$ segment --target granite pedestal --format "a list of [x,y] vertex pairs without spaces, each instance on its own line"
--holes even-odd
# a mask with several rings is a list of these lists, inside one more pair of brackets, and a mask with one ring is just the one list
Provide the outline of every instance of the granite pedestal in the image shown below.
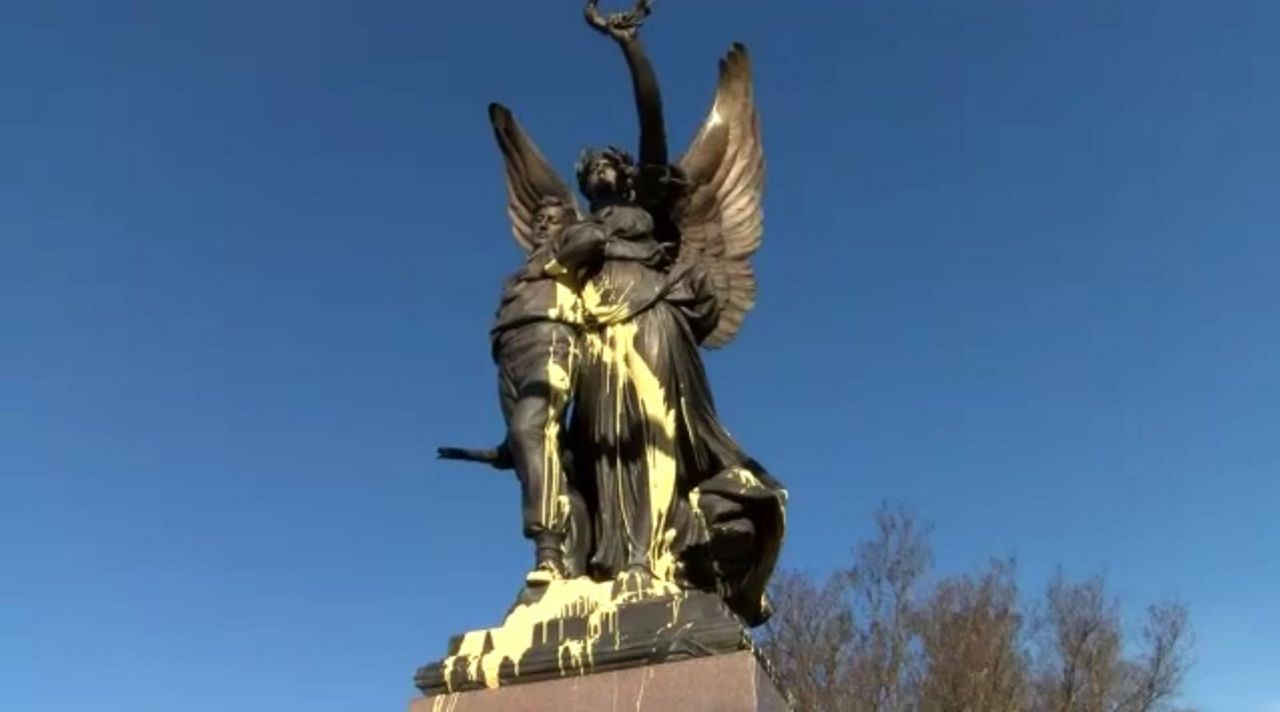
[[773,684],[753,652],[744,651],[667,663],[467,692],[446,693],[414,700],[408,708],[412,712],[790,712],[786,699]]

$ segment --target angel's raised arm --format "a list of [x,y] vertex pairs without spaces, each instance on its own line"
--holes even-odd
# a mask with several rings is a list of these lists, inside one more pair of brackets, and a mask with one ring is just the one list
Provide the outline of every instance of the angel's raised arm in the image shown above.
[[668,151],[665,122],[660,91],[656,73],[642,45],[638,31],[644,20],[652,11],[651,0],[638,0],[631,11],[603,16],[597,6],[599,0],[588,0],[585,13],[588,22],[592,27],[616,40],[622,50],[630,71],[640,124],[639,161],[641,166],[648,165],[665,166],[668,162]]

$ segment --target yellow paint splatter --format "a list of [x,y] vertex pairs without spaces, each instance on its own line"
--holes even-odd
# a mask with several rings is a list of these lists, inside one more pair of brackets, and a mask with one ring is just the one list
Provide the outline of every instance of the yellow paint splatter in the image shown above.
[[763,488],[763,484],[759,480],[750,470],[742,467],[735,467],[726,474],[730,479],[736,481],[745,488],[757,489]]
[[446,658],[441,665],[446,687],[451,693],[454,669],[459,663],[466,666],[465,678],[469,680],[474,680],[479,672],[478,663],[485,650],[488,635],[488,631],[474,631],[465,634],[459,646],[457,653]]
[[[676,533],[669,525],[676,492],[677,478],[677,430],[676,405],[669,396],[665,386],[635,344],[640,326],[632,320],[626,290],[614,297],[610,285],[593,280],[583,287],[583,308],[602,326],[586,333],[586,347],[591,357],[603,365],[613,386],[615,428],[621,426],[627,392],[634,392],[639,408],[639,426],[642,430],[645,472],[648,485],[649,526],[648,549],[643,556],[652,573],[661,580],[669,581],[674,578],[676,559],[672,549]],[[627,470],[623,465],[621,452],[616,452],[613,470],[616,477],[622,478]],[[630,530],[627,507],[620,512],[623,527]],[[625,490],[626,483],[620,481],[615,484],[620,492]],[[638,553],[628,551],[628,560]]]
[[[441,665],[451,692],[454,671],[463,673],[464,680],[491,688],[500,687],[500,672],[504,663],[511,662],[515,674],[519,674],[520,660],[537,644],[546,644],[551,626],[557,626],[561,643],[556,654],[561,674],[586,674],[594,665],[593,653],[595,646],[608,636],[615,647],[620,643],[618,621],[619,606],[630,601],[659,596],[671,596],[678,599],[685,594],[670,582],[656,582],[614,594],[614,581],[597,582],[585,577],[573,579],[554,581],[547,585],[542,596],[537,602],[516,606],[498,628],[468,633],[464,638],[457,654],[446,659]],[[564,619],[586,618],[586,636],[563,641]]]
[[564,479],[562,472],[560,434],[562,417],[572,393],[572,375],[576,355],[573,342],[565,345],[566,360],[563,364],[557,361],[556,355],[560,339],[569,337],[553,333],[547,360],[547,380],[550,390],[547,405],[547,414],[544,430],[543,457],[543,472],[545,480],[540,503],[541,521],[554,530],[563,531],[564,521],[567,509],[562,506],[563,491],[562,486]]
[[[541,491],[539,506],[542,523],[554,530],[563,531],[568,513],[562,486],[563,482],[560,437],[563,415],[571,397],[578,350],[575,337],[554,333],[548,347],[546,373],[546,381],[550,389],[547,406],[548,411],[544,428],[543,459],[543,471],[546,481]],[[577,325],[583,323],[583,305],[576,286],[569,275],[562,271],[557,273],[554,282],[554,302],[548,311],[548,317],[554,321]],[[562,361],[557,354],[562,350],[566,355]],[[546,267],[549,272],[554,261]],[[563,343],[562,339],[570,339],[569,343]]]
[[590,315],[596,323],[608,325],[617,325],[631,318],[633,313],[627,298],[631,288],[631,284],[619,294],[614,296],[606,297],[610,289],[593,280],[584,285],[581,291],[581,301],[583,312]]
[[567,274],[560,274],[554,278],[555,291],[554,303],[547,312],[550,320],[573,324],[582,324],[584,308],[582,299],[578,293],[578,288]]

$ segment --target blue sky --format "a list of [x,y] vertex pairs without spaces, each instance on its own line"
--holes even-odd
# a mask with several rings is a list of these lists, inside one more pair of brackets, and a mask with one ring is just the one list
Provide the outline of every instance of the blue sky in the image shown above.
[[[448,634],[497,622],[528,562],[509,476],[434,462],[437,443],[489,444],[500,432],[486,333],[502,277],[520,261],[503,215],[500,164],[483,111],[490,100],[507,102],[565,172],[582,145],[634,141],[634,118],[617,51],[580,24],[578,2],[156,1],[113,3],[42,0],[0,6],[0,569],[0,708],[39,712],[86,699],[100,712],[402,709],[415,667],[442,654]],[[1016,554],[1030,596],[1060,564],[1070,576],[1104,572],[1129,613],[1168,595],[1190,603],[1199,638],[1187,699],[1206,712],[1273,712],[1280,707],[1280,483],[1280,280],[1280,101],[1279,4],[1247,2],[666,0],[646,33],[665,91],[674,150],[682,147],[709,105],[716,58],[736,39],[752,48],[770,168],[759,305],[736,343],[706,359],[725,421],[747,448],[788,484],[793,499],[785,564],[821,572],[843,564],[881,502],[902,502],[935,523],[938,569],[956,573],[998,554]]]

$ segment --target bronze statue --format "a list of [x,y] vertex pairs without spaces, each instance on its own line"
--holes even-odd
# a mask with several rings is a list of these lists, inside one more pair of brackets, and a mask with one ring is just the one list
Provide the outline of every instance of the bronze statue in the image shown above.
[[[699,347],[717,348],[733,340],[754,300],[757,283],[749,260],[761,244],[764,159],[747,51],[736,44],[721,62],[715,102],[688,150],[676,162],[669,160],[662,103],[656,75],[638,35],[651,10],[651,0],[638,0],[630,11],[606,15],[590,0],[584,12],[589,26],[617,42],[629,68],[639,117],[640,137],[636,157],[618,147],[585,150],[576,165],[578,187],[588,203],[585,212],[506,107],[491,105],[490,117],[505,164],[509,216],[516,239],[530,254],[524,266],[507,283],[492,335],[507,435],[501,447],[487,452],[442,448],[441,457],[480,460],[515,469],[522,486],[525,535],[535,542],[535,561],[518,608],[544,600],[559,583],[606,586],[595,605],[679,596],[681,591],[706,592],[746,625],[758,625],[770,615],[765,590],[782,542],[786,492],[761,464],[748,456],[718,421]],[[448,681],[450,667],[444,663],[426,674]]]

